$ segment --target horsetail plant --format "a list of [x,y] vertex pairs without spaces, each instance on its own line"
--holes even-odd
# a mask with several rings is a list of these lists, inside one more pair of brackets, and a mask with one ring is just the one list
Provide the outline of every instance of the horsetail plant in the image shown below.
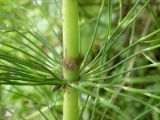
[[[113,1],[109,0],[95,0],[91,1],[65,0],[60,1],[56,0],[53,1],[49,0],[32,0],[31,11],[25,8],[25,4],[30,5],[22,2],[22,7],[18,7],[13,1],[7,0],[7,3],[3,2],[3,5],[0,11],[0,21],[4,22],[0,24],[0,84],[3,86],[0,86],[0,119],[7,119],[8,116],[14,116],[14,106],[7,106],[8,105],[6,96],[16,95],[24,99],[25,105],[20,107],[23,111],[16,115],[13,119],[32,120],[38,120],[42,118],[46,120],[102,120],[106,119],[113,120],[130,120],[147,119],[148,116],[156,120],[160,119],[159,96],[160,90],[158,89],[160,80],[159,71],[160,62],[154,58],[154,52],[159,52],[160,44],[159,34],[160,32],[157,13],[152,1],[148,0],[134,0],[126,3],[121,0],[117,0]],[[29,109],[25,108],[28,105],[33,107]],[[154,22],[156,26],[149,28]],[[6,9],[7,5],[12,9]],[[25,17],[24,11],[28,13]],[[94,6],[94,9],[90,8],[90,6]],[[142,21],[142,26],[138,23]],[[82,50],[84,45],[86,50]],[[56,13],[52,15],[52,11]],[[9,14],[13,11],[13,15]],[[57,12],[58,16],[54,16]],[[136,105],[133,107],[133,102]],[[143,19],[143,14],[145,14]]]

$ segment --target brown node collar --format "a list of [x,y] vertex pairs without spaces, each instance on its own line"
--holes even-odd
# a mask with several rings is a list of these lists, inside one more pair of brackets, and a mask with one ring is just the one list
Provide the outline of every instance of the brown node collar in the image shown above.
[[64,58],[63,57],[62,62],[63,67],[69,70],[72,70],[77,68],[78,67],[79,67],[80,62],[79,58],[75,59],[70,59]]

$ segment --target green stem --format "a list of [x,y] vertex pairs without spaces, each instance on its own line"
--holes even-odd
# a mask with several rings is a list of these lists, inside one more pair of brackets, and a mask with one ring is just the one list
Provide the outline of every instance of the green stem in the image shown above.
[[[68,82],[77,81],[79,77],[79,61],[78,63],[79,57],[79,53],[78,28],[78,0],[63,0],[62,13],[63,11],[63,62],[62,60],[63,66],[63,72],[64,80],[67,80]],[[63,110],[63,120],[78,120],[78,91],[74,88],[67,86],[66,86],[64,95]]]

